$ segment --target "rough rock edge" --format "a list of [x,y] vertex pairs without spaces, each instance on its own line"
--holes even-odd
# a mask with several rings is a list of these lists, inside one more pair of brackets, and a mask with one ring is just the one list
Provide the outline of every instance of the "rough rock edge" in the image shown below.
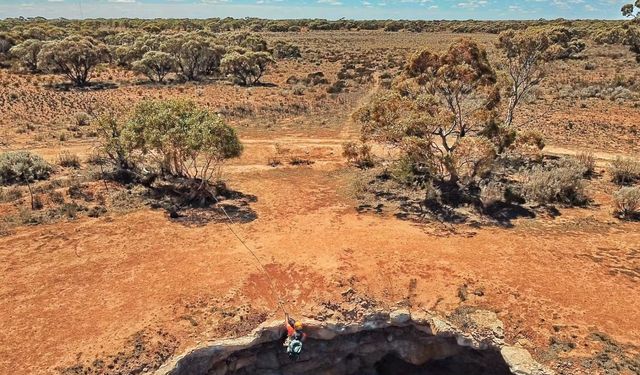
[[[435,336],[455,338],[458,345],[480,350],[493,349],[499,351],[504,360],[514,375],[555,375],[553,371],[535,361],[527,350],[517,347],[506,345],[504,341],[503,324],[492,311],[477,311],[468,316],[474,328],[474,332],[465,332],[446,320],[428,311],[419,311],[411,312],[403,309],[390,312],[379,312],[370,314],[359,323],[321,322],[310,320],[305,320],[305,331],[311,339],[330,340],[337,336],[387,328],[412,326],[416,329]],[[188,358],[190,370],[197,372],[206,373],[212,365],[227,358],[235,352],[268,342],[281,339],[285,333],[282,321],[268,321],[259,326],[247,336],[200,343],[182,354],[173,358],[156,371],[155,375],[173,375],[174,371],[185,365],[184,361]]]

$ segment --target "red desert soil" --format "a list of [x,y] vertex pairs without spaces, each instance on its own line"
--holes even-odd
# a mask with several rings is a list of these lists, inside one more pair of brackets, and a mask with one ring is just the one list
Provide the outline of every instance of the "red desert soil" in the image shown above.
[[[358,214],[348,193],[350,176],[337,161],[338,145],[317,143],[326,160],[309,167],[285,167],[263,170],[265,158],[241,161],[256,167],[231,167],[228,176],[232,188],[258,197],[251,205],[258,219],[235,227],[268,267],[293,314],[314,316],[330,301],[339,301],[349,288],[390,306],[413,294],[411,306],[450,312],[463,305],[493,309],[505,321],[508,341],[521,343],[543,358],[552,335],[573,334],[578,353],[594,354],[587,334],[601,330],[621,343],[640,344],[640,293],[640,224],[622,224],[597,209],[564,210],[559,217],[519,221],[512,229],[456,227],[455,234],[439,224],[418,224],[386,215]],[[15,235],[0,238],[0,362],[0,374],[58,373],[58,369],[120,352],[139,331],[170,336],[177,353],[203,339],[237,334],[248,330],[263,320],[280,316],[266,278],[222,222],[190,227],[171,221],[163,211],[146,209],[128,214],[19,229]],[[269,152],[265,149],[247,151],[252,158]],[[248,148],[260,148],[260,142],[249,143]],[[461,299],[461,288],[470,292]]]

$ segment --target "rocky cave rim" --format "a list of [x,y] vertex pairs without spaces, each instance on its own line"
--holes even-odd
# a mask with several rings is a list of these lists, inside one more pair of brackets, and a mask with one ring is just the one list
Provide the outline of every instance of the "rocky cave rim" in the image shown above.
[[230,338],[202,343],[174,358],[158,370],[155,374],[172,375],[192,374],[239,375],[259,374],[268,375],[303,375],[318,374],[341,375],[360,374],[383,375],[400,374],[388,369],[401,367],[404,375],[435,374],[499,375],[508,374],[535,375],[549,375],[554,373],[536,362],[525,349],[505,345],[502,323],[494,313],[477,310],[478,316],[472,317],[471,329],[463,331],[450,322],[426,311],[411,314],[407,309],[390,312],[376,312],[357,322],[338,322],[305,320],[305,330],[308,335],[303,354],[298,362],[291,362],[286,355],[282,343],[286,335],[283,323],[279,321],[269,321],[260,325],[251,334],[237,338]]

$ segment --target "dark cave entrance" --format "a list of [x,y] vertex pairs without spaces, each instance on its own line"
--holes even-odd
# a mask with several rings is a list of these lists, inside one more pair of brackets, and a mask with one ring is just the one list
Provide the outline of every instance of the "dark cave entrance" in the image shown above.
[[304,345],[304,350],[298,361],[291,361],[286,354],[282,343],[284,338],[263,342],[252,346],[240,347],[236,350],[225,351],[223,356],[214,345],[207,351],[189,353],[180,360],[170,373],[174,375],[335,375],[505,375],[512,374],[498,350],[479,350],[459,345],[454,337],[435,336],[411,326],[405,327],[389,327],[339,335],[331,339],[308,339]]

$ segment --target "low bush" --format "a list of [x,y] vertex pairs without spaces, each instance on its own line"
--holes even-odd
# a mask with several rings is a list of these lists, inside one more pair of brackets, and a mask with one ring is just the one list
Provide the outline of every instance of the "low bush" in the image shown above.
[[348,162],[353,164],[362,169],[373,167],[374,163],[373,156],[371,153],[371,146],[365,143],[359,144],[355,142],[348,142],[343,145],[343,151],[342,155],[346,158]]
[[357,176],[352,182],[350,188],[350,195],[357,200],[361,200],[365,198],[367,191],[367,181],[361,176]]
[[0,184],[29,183],[35,180],[42,180],[48,178],[52,170],[51,166],[41,157],[26,151],[18,151],[14,152],[7,152],[0,155]]
[[579,165],[585,170],[584,175],[585,177],[592,176],[595,170],[595,158],[593,152],[581,152],[576,155],[576,159]]
[[327,84],[329,83],[323,72],[319,71],[317,72],[309,73],[306,77],[300,80],[300,82],[306,86],[313,86]]
[[543,135],[539,132],[530,130],[526,130],[517,133],[516,135],[512,134],[506,134],[506,138],[507,143],[512,142],[507,150],[511,157],[523,161],[541,161],[543,157],[542,151],[545,146]]
[[82,206],[73,202],[71,203],[65,203],[58,208],[58,212],[57,213],[60,217],[64,217],[68,219],[75,219],[78,217],[78,213],[81,211],[85,211],[86,207]]
[[32,211],[22,207],[19,211],[15,219],[19,224],[26,225],[37,225],[45,223],[46,219],[45,215],[37,214]]
[[104,156],[102,155],[98,152],[92,152],[92,153],[88,155],[86,159],[86,163],[97,166],[104,165],[108,163],[108,159]]
[[74,200],[79,199],[89,202],[94,200],[94,196],[93,192],[89,189],[87,185],[77,179],[73,179],[68,189],[68,194],[70,198]]
[[55,204],[61,204],[65,203],[64,195],[61,192],[57,191],[53,191],[49,193],[49,201]]
[[297,58],[301,57],[300,49],[298,46],[288,43],[281,41],[275,43],[273,50],[273,56],[278,59],[288,59]]
[[75,124],[78,126],[87,126],[91,123],[91,118],[89,114],[82,112],[80,112],[75,115]]
[[307,158],[295,155],[289,159],[289,164],[294,166],[307,165],[311,165],[315,162]]
[[417,160],[411,155],[406,155],[393,163],[389,169],[385,174],[396,182],[402,185],[427,189],[434,183],[434,172],[432,167],[427,161],[425,164],[424,160]]
[[466,137],[461,139],[452,155],[452,164],[460,181],[464,184],[468,184],[477,176],[481,177],[486,175],[491,172],[496,155],[496,151],[494,146],[486,137]]
[[504,188],[501,184],[494,181],[492,181],[487,184],[481,187],[480,194],[480,201],[482,205],[483,209],[487,210],[504,199]]
[[344,80],[336,80],[338,81],[334,82],[331,86],[327,87],[326,92],[331,94],[335,94],[343,92],[346,87],[346,84]]
[[411,186],[415,184],[418,179],[417,174],[415,168],[415,164],[410,158],[405,156],[394,163],[390,169],[389,172],[390,177],[397,182],[403,185]]
[[58,164],[63,167],[68,168],[72,168],[76,169],[80,168],[81,164],[80,159],[77,154],[73,154],[68,151],[64,151],[58,155]]
[[623,219],[635,218],[640,215],[640,187],[623,187],[613,194],[616,211],[617,216]]
[[34,197],[32,203],[32,209],[37,210],[39,210],[43,208],[44,206],[44,204],[40,195],[34,195]]
[[540,132],[533,130],[527,130],[518,133],[516,137],[515,142],[516,146],[535,148],[536,150],[540,150],[544,149],[545,145],[544,136]]
[[581,205],[587,203],[587,197],[585,191],[585,185],[583,179],[583,170],[574,164],[569,163],[547,170],[540,168],[533,169],[529,174],[523,186],[523,192],[528,200],[542,204],[559,203],[569,205]]
[[106,207],[102,206],[92,206],[88,211],[87,216],[94,218],[100,217],[107,213],[107,211]]
[[0,203],[5,203],[14,202],[22,198],[23,194],[19,187],[11,187],[9,188],[0,188]]
[[305,88],[303,85],[297,84],[292,88],[292,93],[295,95],[299,96],[303,96],[304,94]]
[[271,166],[272,167],[276,167],[282,164],[282,160],[277,156],[270,156],[267,161],[267,165]]
[[556,167],[570,170],[575,171],[576,174],[580,174],[583,177],[587,177],[589,174],[590,166],[588,160],[582,160],[577,157],[573,158],[574,157],[566,157],[557,161],[555,164]]
[[637,161],[630,158],[617,157],[615,160],[610,163],[609,167],[609,171],[612,176],[612,181],[620,185],[625,185],[630,184],[639,179],[640,179],[640,162]]

